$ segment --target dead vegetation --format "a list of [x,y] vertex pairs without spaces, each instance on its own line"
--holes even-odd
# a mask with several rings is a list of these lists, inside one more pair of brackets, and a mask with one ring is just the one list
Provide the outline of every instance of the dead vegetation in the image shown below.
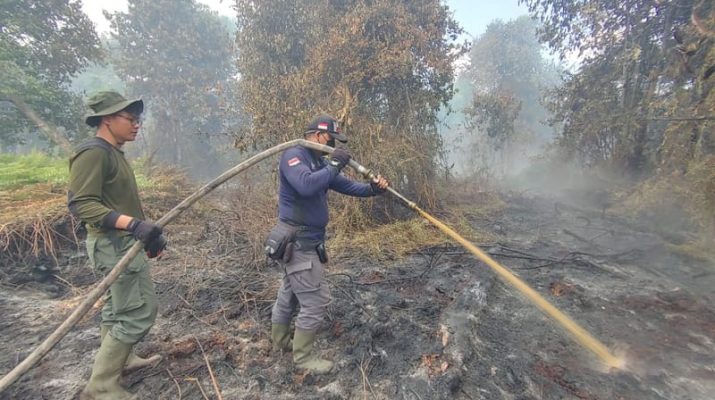
[[63,187],[52,184],[37,184],[4,191],[0,196],[2,207],[0,207],[0,263],[7,265],[14,263],[26,263],[31,259],[46,257],[52,260],[54,265],[58,264],[57,255],[59,249],[78,244],[78,240],[75,233],[77,222],[68,215],[66,205],[66,193]]
[[[73,257],[76,252],[81,249],[85,231],[79,222],[69,214],[67,207],[67,198],[66,185],[61,183],[37,183],[11,187],[0,193],[0,263],[0,277],[3,282],[15,282],[13,275],[25,276],[29,269],[38,269],[50,273],[65,262],[67,257]],[[140,175],[140,190],[145,200],[144,204],[145,212],[149,218],[156,219],[164,212],[174,206],[182,197],[189,194],[192,186],[181,172],[175,169],[158,169],[152,172],[153,179],[145,181],[144,177]]]
[[678,173],[655,177],[644,182],[634,188],[616,193],[620,200],[609,210],[614,214],[639,224],[648,223],[648,227],[661,235],[671,246],[674,251],[702,260],[714,260],[713,241],[715,237],[715,157],[711,157],[703,161],[692,162],[686,174]]

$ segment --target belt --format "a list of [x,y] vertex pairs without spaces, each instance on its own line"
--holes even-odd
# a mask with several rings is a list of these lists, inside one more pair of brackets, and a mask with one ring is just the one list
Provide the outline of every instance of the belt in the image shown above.
[[324,240],[304,238],[296,238],[294,242],[295,250],[304,251],[314,251],[318,245],[324,242]]

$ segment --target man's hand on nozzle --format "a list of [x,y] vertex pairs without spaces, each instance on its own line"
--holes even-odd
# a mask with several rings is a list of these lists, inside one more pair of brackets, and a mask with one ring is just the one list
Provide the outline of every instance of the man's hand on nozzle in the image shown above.
[[145,245],[144,249],[148,258],[155,258],[160,256],[167,245],[167,241],[163,235],[164,234],[160,234],[157,238]]
[[336,149],[331,153],[329,161],[330,165],[336,168],[340,171],[350,162],[351,156],[349,152],[343,149]]
[[374,194],[382,194],[386,191],[388,186],[389,186],[389,182],[384,178],[380,175],[377,175],[375,178],[370,181],[370,184]]
[[135,239],[147,245],[162,234],[162,228],[159,226],[150,222],[144,221],[134,218],[127,224],[127,230],[131,232]]

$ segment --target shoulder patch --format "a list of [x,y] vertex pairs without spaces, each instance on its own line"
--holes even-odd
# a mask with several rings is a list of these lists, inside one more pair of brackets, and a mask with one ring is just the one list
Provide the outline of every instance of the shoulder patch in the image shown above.
[[301,163],[300,159],[298,157],[294,157],[288,160],[288,165],[292,167],[293,167]]

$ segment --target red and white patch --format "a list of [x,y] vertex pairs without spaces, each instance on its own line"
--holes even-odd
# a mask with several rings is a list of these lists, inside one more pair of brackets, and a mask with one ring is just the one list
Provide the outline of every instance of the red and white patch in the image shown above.
[[288,165],[291,167],[295,166],[301,163],[300,159],[297,157],[295,157],[288,160]]
[[328,130],[328,126],[329,126],[327,122],[320,122],[318,125],[318,129],[321,130]]

